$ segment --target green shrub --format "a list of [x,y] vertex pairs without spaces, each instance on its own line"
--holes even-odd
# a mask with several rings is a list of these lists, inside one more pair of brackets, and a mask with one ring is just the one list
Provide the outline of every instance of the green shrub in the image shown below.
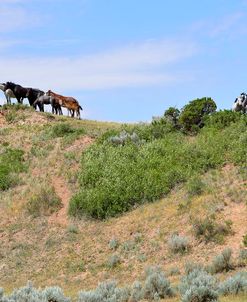
[[196,177],[192,177],[188,182],[186,186],[187,187],[188,195],[192,197],[193,196],[199,195],[203,193],[205,186],[205,185],[200,178]]
[[62,137],[67,136],[72,134],[76,134],[80,135],[81,134],[85,134],[85,129],[83,128],[75,128],[70,125],[71,124],[66,123],[62,122],[64,123],[60,123],[53,125],[49,131],[51,136],[55,138],[56,137]]
[[61,199],[57,196],[55,191],[53,187],[41,187],[39,191],[34,195],[31,198],[27,203],[26,206],[27,212],[31,215],[35,217],[42,215],[49,215],[57,211],[61,208]]
[[153,119],[150,127],[150,132],[151,138],[156,139],[164,138],[168,133],[173,132],[180,129],[180,126],[178,121],[180,112],[179,110],[173,107],[171,107],[167,109],[162,117],[153,117]]
[[179,109],[178,109],[174,107],[170,107],[165,111],[164,116],[164,117],[170,121],[175,129],[179,129],[180,128],[179,123],[179,119],[180,113]]
[[243,293],[247,293],[247,272],[240,272],[231,277],[230,277],[219,285],[219,293],[223,295],[237,295]]
[[[79,174],[80,190],[70,201],[69,214],[78,216],[87,215],[102,219],[120,214],[131,209],[137,205],[148,201],[152,202],[170,192],[171,189],[179,183],[195,179],[202,173],[210,169],[221,166],[229,162],[238,165],[243,165],[247,164],[246,152],[247,144],[246,124],[242,120],[222,130],[211,127],[204,127],[194,140],[188,140],[187,136],[177,131],[167,133],[164,138],[154,139],[147,138],[146,143],[138,144],[128,141],[124,145],[114,146],[108,142],[93,144],[83,153],[81,163],[81,170]],[[190,189],[193,194],[203,189],[201,183]],[[137,125],[134,131],[141,141],[145,140],[138,130]],[[223,238],[218,238],[220,242]]]
[[190,131],[197,132],[198,129],[203,127],[204,125],[204,120],[205,116],[210,114],[214,112],[215,111],[217,107],[214,101],[210,98],[204,97],[205,98],[198,99],[192,100],[194,101],[189,102],[189,104],[185,105],[181,112],[179,119],[179,122],[182,128],[186,131]]
[[119,148],[108,145],[94,145],[87,150],[83,155],[82,162],[82,172],[79,179],[82,190],[71,199],[69,211],[71,215],[77,215],[87,214],[96,218],[105,218],[110,216],[114,216],[130,209],[137,203],[141,203],[147,200],[153,200],[169,192],[174,185],[186,179],[194,165],[192,164],[189,169],[185,169],[184,162],[176,160],[184,153],[192,154],[190,148],[186,145],[177,150],[175,141],[179,144],[182,138],[180,135],[170,136],[167,140],[154,141],[139,147],[131,143]]
[[213,260],[211,265],[209,269],[214,274],[224,272],[226,272],[233,269],[232,256],[232,251],[230,248],[226,248],[228,249],[223,250],[221,254],[217,255]]
[[10,188],[12,186],[17,183],[17,174],[26,170],[26,166],[24,163],[24,153],[22,150],[6,148],[1,154],[0,152],[0,191],[6,190]]
[[197,270],[197,271],[201,270],[205,270],[202,264],[200,263],[189,262],[191,261],[187,262],[186,261],[185,268],[185,274],[188,275],[193,271]]
[[190,247],[188,238],[175,234],[171,236],[168,241],[168,247],[171,252],[176,253],[184,253],[188,251]]
[[241,120],[246,120],[247,123],[247,121],[246,116],[239,112],[235,112],[231,110],[221,110],[217,112],[213,112],[212,114],[205,116],[204,120],[205,126],[207,126],[219,129],[223,129],[229,126],[233,123],[235,123]]
[[120,135],[118,134],[123,130],[115,129],[108,129],[110,130],[106,130],[103,134],[98,137],[96,141],[98,144],[102,144],[108,141],[112,137]]
[[43,290],[37,289],[33,287],[31,282],[29,282],[26,286],[13,291],[9,296],[3,296],[3,292],[4,291],[0,292],[0,301],[3,302],[52,302],[50,301],[59,302],[70,302],[70,299],[64,296],[63,292],[62,292],[61,288],[57,287],[47,287]]
[[184,302],[214,302],[218,301],[218,293],[217,288],[216,279],[204,271],[195,269],[187,275],[182,278],[180,286],[179,286],[181,294],[181,301]]
[[131,290],[130,301],[133,302],[137,302],[143,299],[143,289],[142,285],[139,281],[135,281],[132,286]]
[[129,241],[125,241],[122,245],[122,251],[126,253],[131,251],[136,250],[137,244],[136,246],[136,242],[132,240],[127,240]]
[[230,234],[232,230],[231,229],[232,222],[230,221],[226,221],[219,223],[216,222],[214,216],[210,216],[203,219],[196,219],[193,224],[193,230],[196,237],[205,241],[206,242],[213,241],[219,243],[223,243],[224,239],[224,237]]
[[239,251],[238,260],[238,266],[242,267],[247,266],[247,249],[242,249]]
[[70,224],[67,228],[67,232],[75,234],[78,234],[79,232],[78,226],[74,225],[75,224]]
[[114,238],[110,240],[108,246],[109,244],[109,248],[113,250],[116,250],[118,248],[119,244],[118,240]]
[[96,289],[91,291],[83,291],[79,292],[79,297],[78,302],[100,302],[98,301],[105,302],[127,302],[129,298],[130,294],[130,292],[128,288],[118,288],[116,282],[114,281],[107,281],[109,282],[100,283]]
[[120,129],[116,129],[108,130],[104,133],[97,139],[97,143],[100,144],[109,143],[115,145],[115,146],[120,145],[124,145],[128,142],[133,142],[137,144],[143,144],[144,142],[148,142],[166,137],[166,135],[176,130],[173,124],[168,118],[163,117],[161,118],[155,119],[150,123],[140,123],[133,125],[123,125]]
[[148,270],[147,271],[147,275],[143,289],[143,295],[145,299],[152,300],[165,299],[163,298],[175,296],[174,295],[174,291],[171,286],[169,281],[165,276],[165,275],[159,268],[153,267]]
[[131,134],[130,134],[125,131],[121,131],[119,135],[112,136],[108,138],[108,140],[111,144],[116,145],[122,145],[122,146],[126,144],[127,142],[140,143],[140,139],[138,135],[134,132]]

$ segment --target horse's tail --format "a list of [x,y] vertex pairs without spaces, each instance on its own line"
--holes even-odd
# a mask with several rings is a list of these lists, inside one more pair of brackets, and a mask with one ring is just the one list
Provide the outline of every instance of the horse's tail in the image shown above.
[[83,110],[81,106],[79,104],[79,109],[82,110]]

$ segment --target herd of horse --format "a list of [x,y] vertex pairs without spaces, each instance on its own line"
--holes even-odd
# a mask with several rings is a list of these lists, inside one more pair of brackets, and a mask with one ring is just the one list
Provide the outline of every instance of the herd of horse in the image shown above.
[[21,85],[10,82],[0,83],[0,89],[3,91],[6,98],[7,104],[11,104],[11,98],[16,98],[18,103],[23,103],[23,99],[26,98],[28,99],[30,106],[32,106],[36,109],[38,107],[40,111],[44,112],[44,105],[51,105],[52,109],[52,113],[62,115],[62,107],[67,108],[68,114],[72,117],[76,116],[80,120],[80,111],[82,108],[79,103],[75,98],[66,96],[60,95],[50,90],[46,92],[36,88],[22,87]]
[[[0,84],[0,89],[4,92],[7,102],[7,104],[11,104],[11,98],[16,98],[19,103],[23,103],[23,99],[26,98],[28,99],[30,106],[32,106],[36,109],[38,107],[40,111],[44,112],[44,105],[51,105],[52,109],[52,113],[62,115],[62,107],[68,108],[68,114],[72,117],[76,116],[80,120],[80,111],[82,108],[79,103],[75,98],[66,96],[60,95],[50,90],[46,92],[36,88],[28,88],[12,82],[7,82]],[[240,96],[235,99],[232,110],[235,111],[241,111],[247,113],[247,93],[241,93]]]

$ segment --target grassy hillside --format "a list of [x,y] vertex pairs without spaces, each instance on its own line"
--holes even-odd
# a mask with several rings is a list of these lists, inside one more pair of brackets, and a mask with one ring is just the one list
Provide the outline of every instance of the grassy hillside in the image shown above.
[[[0,285],[8,293],[32,280],[36,287],[59,285],[68,296],[76,297],[78,291],[92,289],[100,282],[113,279],[118,281],[119,286],[132,285],[135,280],[145,283],[145,268],[158,265],[167,275],[174,288],[179,284],[189,262],[201,263],[209,269],[213,264],[214,257],[227,248],[232,248],[232,269],[214,274],[219,282],[238,272],[246,271],[246,258],[238,256],[244,248],[243,238],[247,233],[246,146],[247,148],[246,121],[242,118],[224,127],[216,126],[212,121],[194,137],[162,126],[128,125],[72,119],[34,112],[28,108],[9,107],[0,114],[0,174],[4,175],[0,181],[0,236],[1,240],[0,259]],[[242,295],[234,297],[220,297],[220,301],[246,302],[247,297]],[[178,250],[173,244],[176,238],[179,242]],[[169,301],[181,301],[177,295]],[[67,215],[69,209],[72,216]]]

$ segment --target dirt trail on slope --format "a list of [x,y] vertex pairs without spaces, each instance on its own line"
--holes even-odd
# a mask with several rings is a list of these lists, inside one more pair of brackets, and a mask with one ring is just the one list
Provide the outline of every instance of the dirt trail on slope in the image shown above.
[[[61,199],[62,204],[62,208],[57,212],[50,216],[49,221],[49,223],[54,224],[56,224],[62,226],[67,226],[69,222],[68,215],[69,202],[72,196],[72,192],[69,189],[66,180],[61,176],[55,176],[53,177],[52,178],[52,184],[58,197]],[[80,152],[90,145],[94,140],[94,139],[88,136],[84,136],[84,137],[77,139],[72,145],[67,148],[66,147],[66,151],[76,151]],[[73,168],[77,170],[79,166],[75,164]]]
[[52,184],[55,190],[56,194],[61,200],[62,204],[62,208],[57,212],[50,216],[49,221],[49,223],[54,224],[56,224],[67,227],[68,223],[68,217],[67,217],[69,202],[72,195],[66,184],[65,180],[61,177],[59,176],[55,176],[52,180]]

